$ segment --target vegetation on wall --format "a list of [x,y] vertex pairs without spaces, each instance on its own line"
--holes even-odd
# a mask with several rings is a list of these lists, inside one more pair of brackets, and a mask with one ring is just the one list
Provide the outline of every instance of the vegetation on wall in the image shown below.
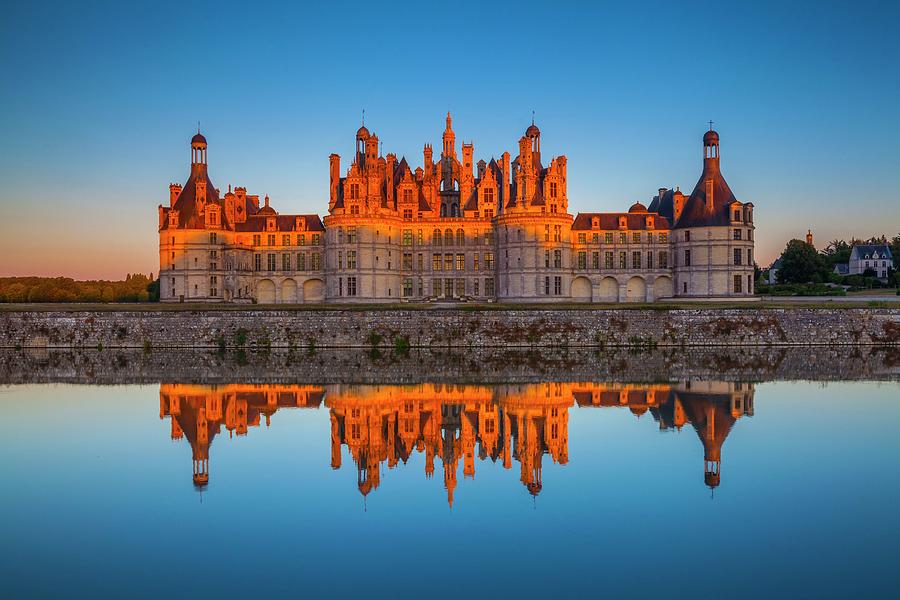
[[91,280],[79,281],[63,277],[50,278],[40,277],[10,277],[0,278],[0,303],[21,303],[42,302],[63,303],[86,302],[96,303],[115,302],[154,302],[159,300],[159,282],[143,274],[128,274],[124,281]]

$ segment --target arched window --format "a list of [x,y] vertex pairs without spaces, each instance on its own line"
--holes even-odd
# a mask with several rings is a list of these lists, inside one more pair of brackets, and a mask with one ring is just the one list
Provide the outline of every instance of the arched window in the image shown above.
[[449,245],[448,246],[453,244],[453,232],[451,229],[447,229],[444,234],[445,245]]
[[456,245],[459,246],[464,246],[465,244],[465,235],[464,230],[460,228],[461,229],[457,229],[456,234]]
[[442,245],[441,232],[438,228],[433,231],[432,240],[432,245],[437,246],[438,246]]

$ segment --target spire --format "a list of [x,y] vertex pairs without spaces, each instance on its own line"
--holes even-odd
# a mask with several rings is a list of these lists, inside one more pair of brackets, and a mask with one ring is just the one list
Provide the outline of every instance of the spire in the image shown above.
[[446,121],[446,127],[445,131],[452,131],[452,120],[450,111],[447,112]]

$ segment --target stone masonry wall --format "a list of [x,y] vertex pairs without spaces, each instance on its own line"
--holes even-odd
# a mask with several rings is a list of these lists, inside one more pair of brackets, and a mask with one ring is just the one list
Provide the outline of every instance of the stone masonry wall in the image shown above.
[[483,310],[449,309],[421,310],[196,310],[10,311],[0,313],[0,347],[17,348],[245,348],[249,350],[273,348],[373,348],[392,349],[410,347],[452,348],[619,347],[850,345],[900,345],[900,308],[840,308],[830,309],[793,307],[784,309],[743,308],[737,309],[646,309],[592,310],[571,309]]

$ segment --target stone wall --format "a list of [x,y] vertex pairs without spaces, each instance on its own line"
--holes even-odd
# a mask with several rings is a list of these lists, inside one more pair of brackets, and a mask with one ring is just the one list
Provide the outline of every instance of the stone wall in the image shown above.
[[103,311],[10,311],[0,313],[0,346],[14,348],[176,348],[257,349],[280,348],[309,349],[349,347],[395,349],[414,347],[467,349],[491,347],[514,348],[554,347],[636,347],[846,345],[900,345],[900,308],[791,308],[665,309],[615,309],[611,310],[555,309],[309,310],[175,310],[127,309]]

